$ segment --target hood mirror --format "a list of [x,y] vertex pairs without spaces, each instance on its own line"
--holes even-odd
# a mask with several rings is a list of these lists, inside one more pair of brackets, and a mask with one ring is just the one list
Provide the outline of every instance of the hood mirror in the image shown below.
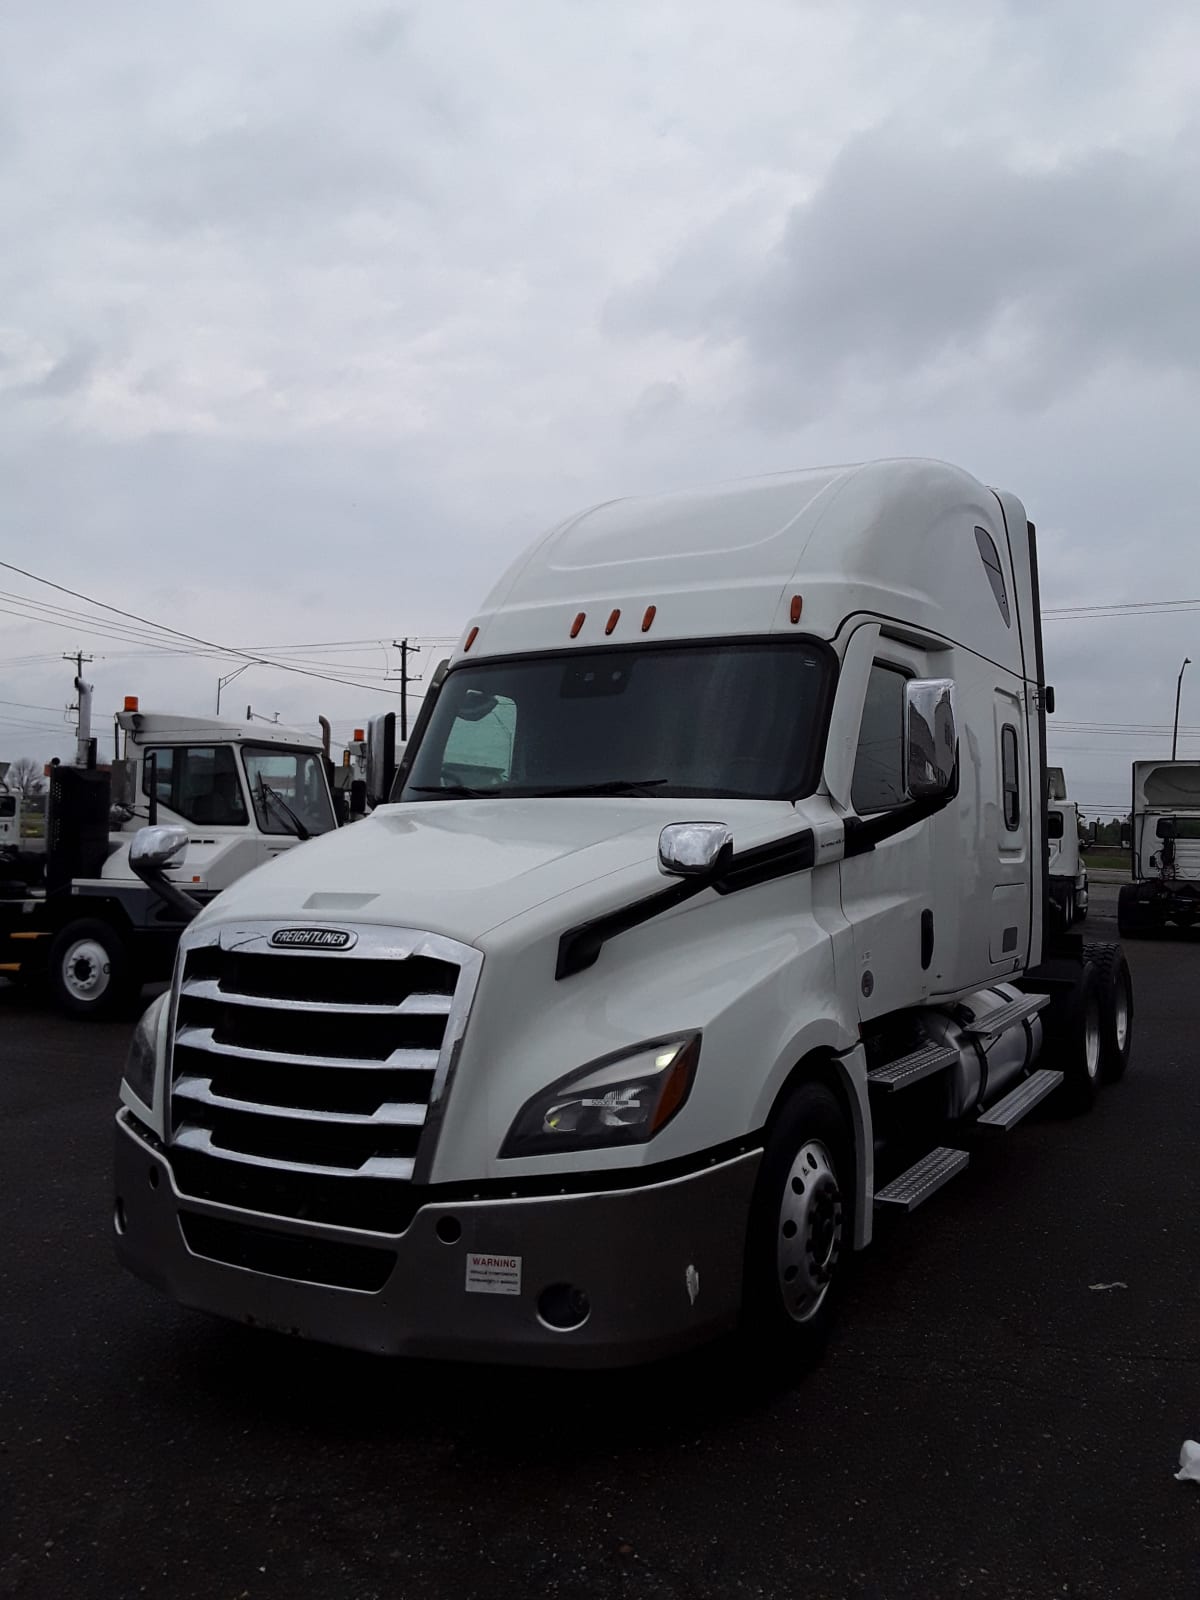
[[168,867],[182,865],[189,837],[187,829],[177,825],[146,826],[137,831],[130,846],[129,858],[131,867],[136,871],[140,869],[161,870]]
[[662,873],[673,876],[712,876],[721,868],[733,853],[732,833],[726,824],[715,822],[685,822],[667,825],[659,834],[658,863]]

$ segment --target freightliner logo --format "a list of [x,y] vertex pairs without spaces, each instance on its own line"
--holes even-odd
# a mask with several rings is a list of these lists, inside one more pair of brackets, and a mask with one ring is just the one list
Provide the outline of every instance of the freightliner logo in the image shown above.
[[271,943],[276,946],[297,947],[315,949],[341,950],[351,947],[356,941],[357,936],[353,933],[338,929],[294,927],[276,930],[271,937]]

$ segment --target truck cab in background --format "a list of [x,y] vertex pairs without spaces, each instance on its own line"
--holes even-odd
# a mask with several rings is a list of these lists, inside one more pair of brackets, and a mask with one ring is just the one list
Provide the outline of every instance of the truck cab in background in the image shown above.
[[1050,880],[1050,901],[1064,931],[1085,920],[1088,910],[1089,890],[1087,870],[1081,855],[1078,807],[1068,798],[1063,768],[1049,767],[1048,775],[1047,833]]
[[1131,883],[1121,887],[1118,904],[1119,928],[1122,938],[1145,936],[1170,924],[1188,930],[1200,922],[1200,762],[1179,760],[1135,761],[1132,768],[1131,845]]
[[184,932],[170,992],[149,1009],[132,1041],[115,1128],[114,1242],[124,1264],[182,1302],[245,1322],[378,1352],[575,1366],[628,1365],[743,1326],[760,1357],[804,1363],[822,1346],[853,1251],[869,1244],[876,1214],[909,1212],[1048,1096],[1079,1112],[1127,1068],[1133,993],[1121,950],[1056,931],[1049,904],[1045,686],[1034,531],[1019,500],[940,462],[891,461],[783,474],[698,493],[605,502],[540,535],[498,582],[428,691],[393,783],[392,804],[231,887]]
[[[128,1002],[144,983],[169,977],[179,936],[187,920],[178,896],[204,904],[249,872],[336,826],[325,750],[320,739],[272,724],[139,710],[133,701],[114,720],[123,750],[109,768],[58,766],[51,769],[43,882],[12,885],[0,903],[0,974],[28,982],[45,979],[59,1008],[79,1016],[102,1016]],[[163,874],[168,891],[159,893],[135,869],[129,855],[139,829],[149,825],[178,828],[186,833],[186,849]]]

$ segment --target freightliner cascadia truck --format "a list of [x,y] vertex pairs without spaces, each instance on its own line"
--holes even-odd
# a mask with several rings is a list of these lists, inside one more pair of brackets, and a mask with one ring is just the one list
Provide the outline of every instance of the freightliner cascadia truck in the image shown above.
[[[852,1253],[868,1245],[880,1211],[910,1211],[1048,1096],[1079,1112],[1128,1065],[1133,992],[1121,949],[1053,932],[1048,910],[1046,710],[1034,531],[1019,500],[938,462],[892,461],[783,474],[702,493],[614,501],[573,516],[527,548],[469,622],[401,757],[389,805],[236,882],[183,933],[170,991],[149,1008],[132,1042],[116,1125],[114,1234],[122,1262],[180,1302],[253,1325],[382,1353],[579,1366],[638,1363],[737,1329],[765,1356],[803,1365],[822,1348]],[[183,839],[161,830],[136,846],[144,872],[178,861]]]

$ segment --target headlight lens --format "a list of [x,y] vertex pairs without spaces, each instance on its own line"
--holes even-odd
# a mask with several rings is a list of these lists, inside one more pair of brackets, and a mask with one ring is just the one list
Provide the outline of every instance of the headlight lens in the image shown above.
[[155,999],[139,1021],[131,1042],[124,1069],[124,1080],[132,1091],[148,1108],[152,1108],[157,1054],[157,1042],[161,1016],[170,995],[164,993]]
[[501,1157],[525,1156],[647,1142],[679,1112],[689,1094],[699,1056],[700,1034],[694,1033],[649,1043],[594,1063],[563,1078],[528,1101],[514,1121],[500,1150]]

